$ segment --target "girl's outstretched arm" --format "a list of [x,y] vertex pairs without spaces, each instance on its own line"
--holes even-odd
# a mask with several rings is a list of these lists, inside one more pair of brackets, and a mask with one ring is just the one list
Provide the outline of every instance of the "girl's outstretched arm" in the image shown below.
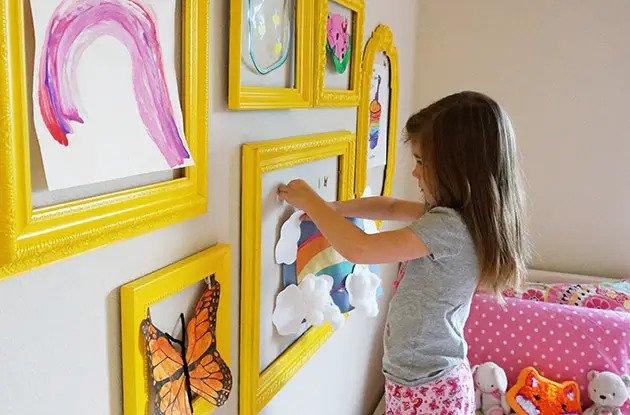
[[425,206],[423,203],[403,200],[390,197],[377,196],[344,201],[332,202],[331,204],[335,211],[341,215],[347,217],[377,220],[389,220],[403,222],[413,222],[425,213]]
[[279,186],[278,191],[281,199],[286,201],[293,206],[304,211],[314,222],[326,238],[339,253],[350,262],[364,264],[376,264],[405,261],[429,255],[430,252],[424,242],[411,230],[405,229],[374,234],[367,234],[346,219],[316,193],[303,180],[295,180],[286,185]]

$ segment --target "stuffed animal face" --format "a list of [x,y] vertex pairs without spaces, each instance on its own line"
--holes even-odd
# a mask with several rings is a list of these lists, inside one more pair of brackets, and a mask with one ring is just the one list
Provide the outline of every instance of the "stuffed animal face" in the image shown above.
[[477,389],[484,393],[492,393],[499,390],[501,393],[505,393],[507,386],[507,379],[504,371],[497,365],[491,362],[489,362],[473,368],[475,385]]
[[588,373],[589,384],[588,388],[590,397],[596,405],[614,408],[621,407],[630,396],[629,388],[630,386],[630,376],[626,375],[620,376],[610,372],[602,372],[592,371]]
[[579,396],[579,390],[578,385],[574,382],[566,382],[562,384],[557,383],[540,376],[536,370],[532,368],[527,368],[522,372],[516,385],[510,389],[507,395],[508,402],[518,415],[578,415],[582,413]]

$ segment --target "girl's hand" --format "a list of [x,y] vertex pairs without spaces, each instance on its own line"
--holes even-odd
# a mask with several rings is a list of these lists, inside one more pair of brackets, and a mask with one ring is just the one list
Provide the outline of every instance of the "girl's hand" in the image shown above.
[[285,185],[280,185],[278,188],[278,192],[279,198],[297,209],[307,212],[314,202],[323,201],[319,195],[303,180],[294,180]]

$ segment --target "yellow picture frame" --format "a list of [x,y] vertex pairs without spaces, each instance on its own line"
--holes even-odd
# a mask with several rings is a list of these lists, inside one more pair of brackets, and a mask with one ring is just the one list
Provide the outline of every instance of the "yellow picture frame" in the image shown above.
[[240,382],[240,415],[256,415],[279,391],[333,333],[332,328],[327,324],[317,328],[311,328],[297,340],[260,374],[259,368],[260,342],[261,241],[262,177],[265,173],[332,157],[339,157],[338,199],[343,200],[352,199],[354,174],[355,142],[355,135],[348,131],[342,131],[249,144],[243,146],[242,163],[242,228],[241,269]]
[[[365,4],[365,0],[315,0],[315,37],[314,80],[315,84],[314,91],[314,107],[352,107],[357,106],[359,102],[361,82],[361,54],[363,39]],[[350,73],[350,88],[346,90],[338,89],[329,89],[325,87],[327,54],[326,47],[328,8],[329,1],[336,3],[352,11],[355,16],[352,27]]]
[[[144,415],[149,413],[149,375],[145,352],[145,341],[141,333],[141,323],[147,316],[147,311],[150,306],[212,275],[220,285],[220,294],[216,326],[216,335],[217,348],[226,364],[230,366],[230,293],[231,271],[231,247],[223,244],[214,246],[125,285],[120,288],[121,306],[122,368],[124,414],[129,415]],[[198,397],[193,400],[194,415],[208,415],[216,408],[203,398]]]
[[232,110],[254,110],[277,109],[308,108],[313,106],[312,58],[313,54],[313,0],[295,0],[295,8],[294,27],[291,34],[295,36],[295,63],[295,88],[285,88],[250,86],[241,85],[242,30],[243,20],[243,0],[230,0],[229,56],[228,103],[228,108]]
[[394,43],[393,35],[391,29],[385,25],[379,25],[374,31],[368,41],[363,55],[362,66],[362,76],[361,97],[357,114],[357,153],[356,162],[355,197],[361,197],[367,185],[367,175],[369,123],[370,85],[375,57],[378,52],[383,52],[389,60],[390,72],[390,97],[388,127],[387,158],[382,196],[391,196],[395,170],[397,134],[399,80],[398,53]]
[[183,112],[185,132],[195,165],[184,169],[183,177],[169,181],[34,209],[32,203],[28,116],[29,98],[27,91],[27,74],[25,36],[25,13],[23,1],[8,1],[0,10],[0,137],[0,280],[98,247],[146,233],[205,213],[207,208],[208,73],[209,15],[208,2],[200,0],[183,0],[182,5],[183,28],[182,69]]

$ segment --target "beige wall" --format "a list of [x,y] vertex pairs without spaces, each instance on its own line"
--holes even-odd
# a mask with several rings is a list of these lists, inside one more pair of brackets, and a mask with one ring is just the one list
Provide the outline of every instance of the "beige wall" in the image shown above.
[[[626,0],[608,0],[604,2],[560,0],[511,1],[493,0],[467,1],[421,1],[418,25],[420,46],[416,55],[417,73],[415,88],[424,105],[444,95],[464,89],[473,89],[488,93],[504,105],[513,118],[523,157],[531,208],[531,232],[536,254],[532,265],[549,269],[606,276],[630,275],[630,24],[630,3]],[[410,182],[409,195],[414,191]]]

